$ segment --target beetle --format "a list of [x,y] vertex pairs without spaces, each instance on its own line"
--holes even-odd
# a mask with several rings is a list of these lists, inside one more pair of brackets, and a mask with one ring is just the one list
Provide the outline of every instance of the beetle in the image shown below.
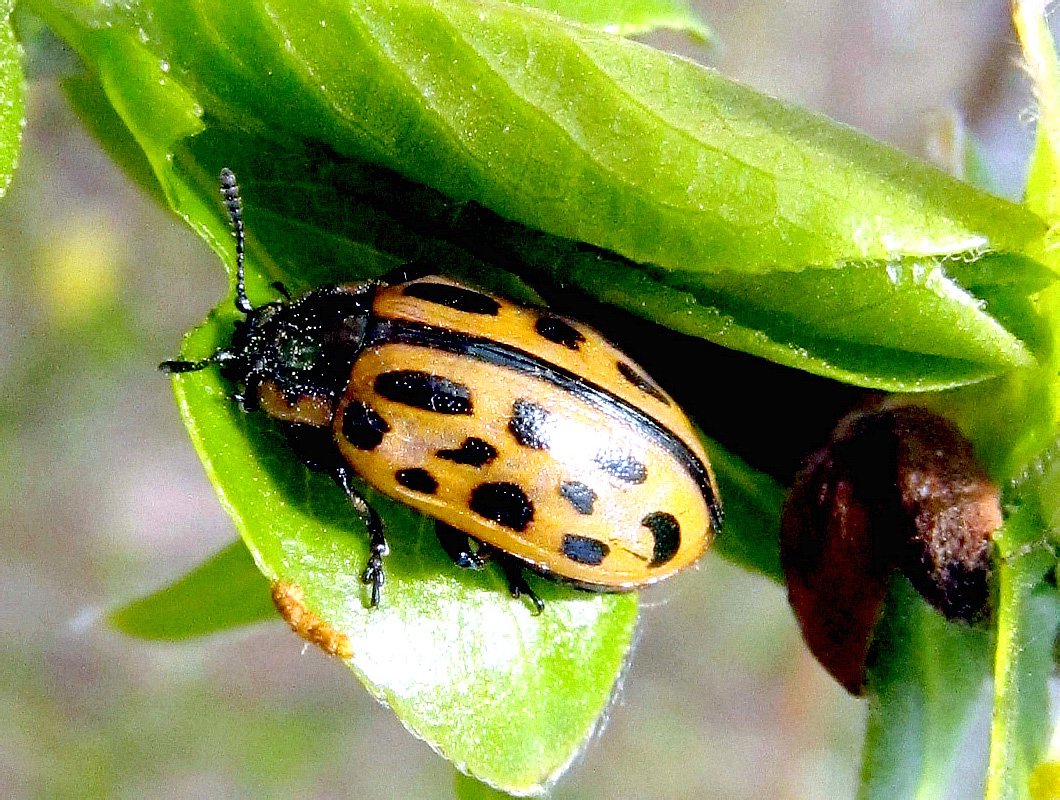
[[718,488],[709,460],[685,414],[645,371],[588,325],[543,309],[527,308],[423,268],[406,267],[381,280],[323,286],[291,299],[252,306],[245,289],[243,206],[234,174],[227,168],[220,173],[221,191],[235,238],[237,269],[235,306],[241,314],[230,344],[202,361],[164,361],[162,371],[181,374],[217,364],[244,412],[260,410],[281,426],[294,451],[309,468],[331,474],[367,527],[371,551],[361,579],[370,587],[370,607],[378,606],[384,581],[383,558],[390,552],[379,516],[353,484],[354,475],[388,495],[433,517],[442,547],[459,567],[481,568],[490,557],[504,569],[513,598],[525,594],[539,613],[543,605],[524,580],[524,567],[564,583],[592,591],[629,591],[657,582],[696,562],[723,521]]

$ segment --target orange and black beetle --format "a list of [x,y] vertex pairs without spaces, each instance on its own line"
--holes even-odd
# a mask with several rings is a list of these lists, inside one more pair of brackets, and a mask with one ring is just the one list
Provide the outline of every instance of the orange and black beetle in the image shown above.
[[371,586],[371,605],[378,605],[388,548],[378,516],[351,483],[353,474],[392,497],[435,518],[442,546],[459,566],[479,568],[487,550],[504,566],[514,596],[524,593],[541,609],[522,577],[523,566],[578,587],[599,591],[626,591],[654,583],[697,561],[722,521],[717,485],[705,453],[683,411],[640,367],[589,326],[541,309],[526,308],[445,277],[413,275],[407,268],[396,279],[319,287],[292,301],[252,307],[244,290],[242,205],[232,171],[221,172],[222,193],[235,233],[238,261],[236,308],[247,316],[237,324],[231,344],[201,362],[169,361],[161,367],[171,373],[194,371],[215,363],[236,387],[244,411],[261,410],[280,424],[305,464],[332,475],[365,521],[371,538],[371,554],[362,579]]

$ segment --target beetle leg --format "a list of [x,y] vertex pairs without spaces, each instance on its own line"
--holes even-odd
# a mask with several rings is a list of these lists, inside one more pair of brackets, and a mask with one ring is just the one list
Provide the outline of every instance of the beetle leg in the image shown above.
[[470,537],[465,533],[454,527],[439,520],[435,520],[435,531],[440,544],[445,552],[457,567],[466,569],[481,570],[485,565],[484,551],[477,552],[472,549]]
[[334,467],[333,476],[346,494],[355,511],[360,515],[366,526],[370,537],[369,546],[369,559],[361,577],[363,583],[371,586],[369,607],[377,607],[380,601],[381,591],[385,581],[383,558],[389,554],[389,546],[385,538],[381,521],[377,513],[360,493],[350,484],[347,467]]
[[498,550],[491,548],[493,558],[501,568],[509,587],[510,594],[515,600],[524,595],[534,609],[532,613],[536,616],[544,611],[544,603],[532,589],[526,579],[522,563],[516,559]]
[[187,361],[177,360],[165,361],[159,364],[159,370],[167,374],[179,374],[188,372],[201,370],[209,366],[214,362],[213,357],[199,361]]

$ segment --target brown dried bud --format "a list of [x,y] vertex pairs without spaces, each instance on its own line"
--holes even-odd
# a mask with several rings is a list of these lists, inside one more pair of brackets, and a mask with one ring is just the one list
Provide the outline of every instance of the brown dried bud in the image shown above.
[[784,509],[781,527],[781,560],[787,576],[789,598],[811,651],[840,683],[855,695],[863,690],[867,658],[892,569],[900,567],[920,593],[948,617],[971,620],[983,614],[989,600],[990,538],[1001,521],[998,491],[972,455],[971,445],[950,422],[923,408],[904,407],[851,414],[838,424],[829,445],[811,456],[798,475]]
[[897,565],[920,593],[947,617],[973,621],[985,613],[989,600],[990,555],[992,535],[1002,522],[999,491],[975,459],[970,442],[948,421],[923,409],[913,407],[895,411],[899,444],[898,483],[903,509],[912,521],[912,529],[905,545],[898,555]]

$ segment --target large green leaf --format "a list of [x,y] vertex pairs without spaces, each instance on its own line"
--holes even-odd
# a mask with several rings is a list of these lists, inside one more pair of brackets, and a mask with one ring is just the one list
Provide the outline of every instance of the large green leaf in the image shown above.
[[[737,86],[708,70],[625,40],[596,34],[503,3],[407,2],[348,4],[163,3],[131,5],[126,19],[144,32],[144,49],[169,64],[169,75],[216,111],[245,124],[268,120],[274,134],[305,139],[309,130],[342,153],[379,162],[457,199],[474,200],[512,220],[669,269],[767,271],[846,261],[1018,247],[1041,230],[1032,216],[834,124]],[[115,17],[109,5],[91,21]]]
[[[329,162],[361,175],[366,161],[378,167],[348,202],[380,230],[383,215],[397,225],[386,238],[347,224],[342,233],[363,255],[344,264],[347,275],[367,274],[408,253],[407,230],[428,223],[420,238],[453,244],[537,281],[546,278],[689,334],[807,370],[876,388],[926,390],[977,381],[1032,360],[1023,335],[1036,326],[1025,288],[961,284],[962,264],[988,258],[1014,276],[1027,272],[1020,250],[1045,230],[1034,215],[950,178],[824,118],[789,108],[694,64],[529,8],[491,3],[398,1],[381,4],[215,2],[54,5],[46,0],[28,2],[77,48],[148,158],[171,205],[195,224],[198,215],[176,172],[212,174],[223,165],[237,167],[244,180],[297,191],[297,184],[267,168],[277,149],[302,155],[304,172]],[[398,208],[384,199],[423,192],[424,185],[441,193]],[[348,188],[352,182],[332,173],[331,189]],[[334,228],[332,216],[311,224]],[[247,170],[259,151],[261,170]],[[328,240],[315,246],[335,256]],[[282,275],[297,285],[303,273]]]

